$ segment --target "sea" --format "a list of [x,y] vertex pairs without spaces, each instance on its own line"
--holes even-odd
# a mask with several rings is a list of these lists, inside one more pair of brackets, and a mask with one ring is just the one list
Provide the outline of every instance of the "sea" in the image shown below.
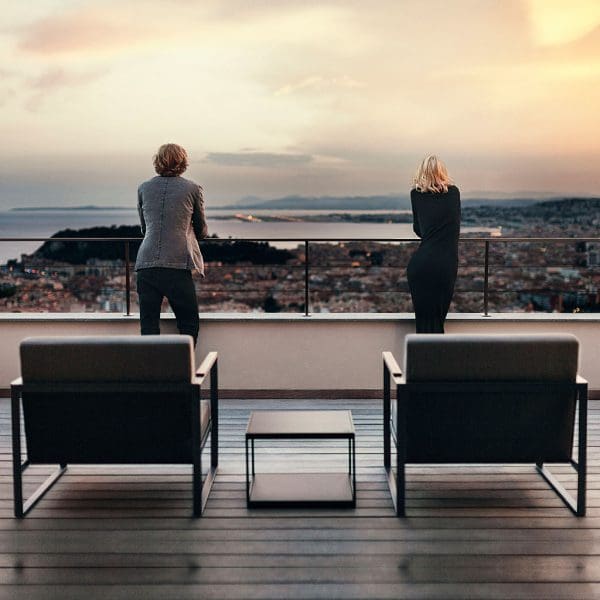
[[[411,223],[316,222],[302,220],[302,216],[345,212],[357,215],[383,213],[381,214],[406,213],[410,211],[369,211],[265,210],[252,210],[240,208],[236,210],[209,209],[206,214],[209,234],[215,234],[221,238],[277,240],[283,238],[314,239],[329,239],[333,240],[350,238],[367,239],[415,238]],[[21,254],[31,254],[41,245],[42,241],[12,241],[5,238],[46,238],[63,229],[78,229],[100,226],[139,225],[137,209],[88,209],[76,210],[64,210],[0,211],[0,265],[11,259],[20,259]],[[295,247],[299,243],[276,242],[272,244],[281,247]],[[282,221],[262,221],[263,217],[276,217],[290,219]],[[484,228],[478,229],[468,228],[469,231],[491,231]]]

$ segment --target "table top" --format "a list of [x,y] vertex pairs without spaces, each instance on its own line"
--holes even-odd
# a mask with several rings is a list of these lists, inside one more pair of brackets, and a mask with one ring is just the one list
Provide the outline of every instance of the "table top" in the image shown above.
[[347,410],[326,411],[316,410],[303,411],[293,410],[281,410],[279,411],[253,411],[250,416],[246,432],[247,437],[353,437],[355,432],[351,411]]

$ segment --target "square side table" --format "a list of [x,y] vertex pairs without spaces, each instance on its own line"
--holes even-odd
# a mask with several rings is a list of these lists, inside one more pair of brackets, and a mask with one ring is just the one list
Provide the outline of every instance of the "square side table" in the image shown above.
[[[251,413],[245,436],[246,482],[247,507],[316,506],[356,506],[356,477],[355,432],[351,411],[347,410],[335,411],[287,411],[255,411]],[[348,471],[344,473],[255,473],[255,440],[279,440],[282,439],[348,439]]]

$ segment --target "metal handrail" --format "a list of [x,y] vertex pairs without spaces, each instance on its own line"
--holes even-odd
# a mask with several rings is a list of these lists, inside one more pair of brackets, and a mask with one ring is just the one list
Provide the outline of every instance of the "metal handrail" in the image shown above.
[[[201,243],[248,242],[296,242],[300,243],[309,242],[404,242],[420,242],[419,237],[377,238],[345,238],[341,237],[325,238],[301,237],[282,237],[240,238],[234,237],[222,238],[208,237],[201,240]],[[600,243],[600,237],[514,237],[465,237],[459,237],[459,243],[482,242],[498,243],[507,242],[596,242]],[[138,237],[6,237],[0,238],[0,242],[61,241],[128,242],[134,242],[143,240],[143,236]]]
[[[310,316],[310,270],[309,247],[311,243],[358,243],[362,242],[393,243],[417,243],[421,240],[416,237],[378,238],[312,238],[300,237],[238,238],[226,238],[206,237],[200,243],[212,243],[259,242],[274,243],[278,242],[303,244],[305,257],[304,266],[304,316]],[[531,237],[459,237],[459,244],[484,244],[483,316],[489,316],[489,260],[490,244],[503,243],[534,243],[551,242],[555,243],[578,242],[585,242],[600,243],[600,237]],[[125,293],[126,315],[131,316],[131,292],[130,243],[143,241],[141,237],[1,237],[0,242],[46,242],[50,241],[71,242],[118,242],[124,244],[125,278]]]

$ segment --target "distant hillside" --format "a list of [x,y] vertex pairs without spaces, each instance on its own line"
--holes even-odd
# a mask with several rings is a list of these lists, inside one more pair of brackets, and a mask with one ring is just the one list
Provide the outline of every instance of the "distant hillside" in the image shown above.
[[130,210],[136,207],[110,206],[86,205],[82,205],[80,206],[51,206],[29,207],[17,207],[9,209],[12,211],[32,212],[39,211],[107,211]]
[[468,207],[489,206],[497,208],[501,208],[524,207],[534,205],[541,201],[537,198],[529,198],[525,197],[517,198],[487,198],[484,197],[480,198],[461,198],[461,203],[463,207]]
[[[342,196],[321,196],[317,197],[291,196],[275,199],[265,200],[255,197],[246,198],[237,203],[224,206],[219,208],[235,210],[259,209],[264,210],[365,210],[406,210],[411,208],[409,195],[396,194],[398,195],[352,196],[348,197]],[[537,203],[541,200],[533,197],[499,198],[488,198],[484,197],[476,198],[470,197],[462,200],[463,206],[495,206],[500,207],[525,206]]]
[[[107,242],[90,242],[86,241],[64,242],[60,238],[138,238],[130,243],[130,260],[135,261],[142,240],[140,226],[112,226],[110,227],[97,227],[75,230],[68,229],[62,230],[53,235],[51,240],[45,242],[34,252],[33,257],[80,265],[92,259],[112,261],[124,260],[124,247],[123,243]],[[284,264],[294,256],[290,251],[272,247],[266,242],[238,241],[208,242],[201,242],[202,250],[205,261],[232,264],[240,262],[262,265]]]
[[287,196],[282,198],[263,201],[252,199],[221,207],[225,209],[239,210],[241,209],[284,210],[384,210],[405,210],[410,208],[410,200],[409,196],[382,195],[380,196],[361,196],[345,197],[323,196],[319,197]]
[[32,257],[48,259],[71,264],[86,264],[87,260],[94,259],[112,261],[124,259],[124,244],[112,242],[63,242],[60,238],[139,238],[139,241],[130,242],[130,256],[135,259],[141,240],[141,230],[139,226],[112,226],[108,227],[94,227],[75,230],[65,229],[53,234],[52,240],[44,242],[34,253]]
[[463,204],[462,210],[463,224],[479,224],[493,220],[498,224],[513,223],[524,223],[536,221],[548,224],[560,225],[569,221],[577,223],[584,222],[589,225],[596,222],[600,223],[600,198],[564,198],[526,204],[522,206],[508,206],[491,202],[484,205],[470,206]]
[[566,211],[572,214],[588,213],[600,211],[600,198],[593,197],[587,198],[569,198],[555,199],[536,203],[529,209],[531,210],[548,214],[564,213]]

